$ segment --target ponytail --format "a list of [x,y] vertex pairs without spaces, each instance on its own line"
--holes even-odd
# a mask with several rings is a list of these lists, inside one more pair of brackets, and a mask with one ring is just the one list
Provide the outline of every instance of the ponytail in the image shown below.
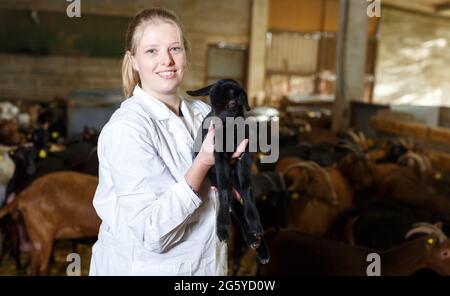
[[140,84],[140,80],[139,75],[136,70],[133,69],[133,66],[131,54],[129,50],[127,50],[123,58],[122,65],[122,81],[123,91],[126,98],[130,97],[136,85]]

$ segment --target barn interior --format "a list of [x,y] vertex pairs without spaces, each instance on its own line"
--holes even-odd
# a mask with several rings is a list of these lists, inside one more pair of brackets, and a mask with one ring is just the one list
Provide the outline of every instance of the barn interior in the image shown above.
[[[121,69],[127,25],[136,12],[152,6],[165,7],[178,13],[192,47],[190,64],[181,87],[181,96],[189,98],[186,92],[226,78],[235,79],[245,88],[251,109],[247,116],[255,116],[258,122],[276,126],[278,158],[276,162],[265,162],[268,151],[254,151],[252,187],[271,256],[269,264],[259,264],[255,251],[244,244],[239,227],[233,224],[228,245],[228,275],[389,275],[450,275],[450,163],[450,0],[132,0],[128,1],[110,0],[1,0],[0,8],[0,206],[6,207],[36,180],[58,171],[74,171],[91,176],[94,183],[98,180],[97,140],[102,128],[123,101]],[[32,274],[33,255],[37,253],[44,267],[37,273],[53,275],[88,275],[92,246],[97,238],[97,231],[53,237],[51,255],[40,255],[40,246],[28,234],[29,223],[41,223],[38,228],[45,229],[43,220],[33,220],[18,210],[0,216],[0,275]],[[64,181],[36,193],[33,207],[50,207],[75,227],[80,218],[59,208],[63,202],[45,199],[46,190],[59,190]],[[92,220],[94,230],[99,228],[99,220],[92,206],[94,188],[79,188],[78,213],[83,211],[81,220]],[[381,268],[377,262],[370,254],[381,255]],[[79,270],[70,265],[79,259]]]

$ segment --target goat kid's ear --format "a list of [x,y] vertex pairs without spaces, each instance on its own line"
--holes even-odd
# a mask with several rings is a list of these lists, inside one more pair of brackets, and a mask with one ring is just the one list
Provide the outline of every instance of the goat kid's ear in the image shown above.
[[191,96],[205,96],[209,95],[212,88],[214,84],[212,84],[208,86],[200,89],[190,91],[186,91],[187,94]]
[[244,107],[246,111],[250,111],[251,109],[248,103],[247,95],[245,93],[241,93],[239,96],[239,99],[241,103]]

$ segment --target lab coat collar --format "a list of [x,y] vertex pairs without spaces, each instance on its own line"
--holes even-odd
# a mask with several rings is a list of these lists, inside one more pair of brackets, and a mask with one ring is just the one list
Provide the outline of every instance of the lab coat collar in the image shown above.
[[[136,99],[144,109],[147,114],[152,118],[158,120],[165,120],[170,118],[171,114],[175,115],[164,103],[157,99],[152,96],[146,92],[138,85],[136,85],[133,91],[133,94]],[[192,103],[180,97],[181,101],[181,110],[184,116],[190,120],[190,118],[194,118],[201,114],[201,111],[192,107]]]

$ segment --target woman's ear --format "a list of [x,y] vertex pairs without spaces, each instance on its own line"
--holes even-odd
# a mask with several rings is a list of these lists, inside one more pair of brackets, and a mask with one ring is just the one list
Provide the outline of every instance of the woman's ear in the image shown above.
[[128,56],[129,55],[133,69],[134,70],[138,72],[139,72],[139,69],[135,58],[131,53],[130,51],[127,51]]

